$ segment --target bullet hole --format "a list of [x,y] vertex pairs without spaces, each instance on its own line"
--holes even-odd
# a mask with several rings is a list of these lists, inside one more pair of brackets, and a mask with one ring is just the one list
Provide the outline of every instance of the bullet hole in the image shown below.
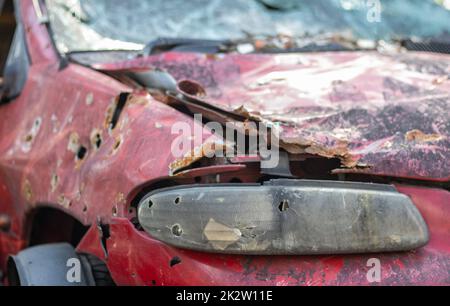
[[77,159],[79,160],[83,160],[85,157],[87,153],[87,149],[83,146],[80,146],[77,152]]
[[116,150],[120,147],[121,143],[121,139],[117,139],[115,143],[114,142],[113,150]]
[[181,203],[181,197],[177,197],[174,201],[175,204],[177,205]]
[[179,264],[183,261],[177,256],[176,256],[172,258],[169,263],[170,267],[174,267],[174,266]]
[[87,207],[85,204],[82,210],[84,214],[85,213],[86,213],[88,208]]
[[151,208],[153,205],[153,203],[150,199],[148,202],[148,208]]
[[278,207],[280,211],[280,212],[284,212],[288,210],[289,208],[289,202],[288,200],[285,200],[281,201],[281,202]]
[[23,139],[25,143],[24,143],[23,147],[23,151],[25,152],[29,152],[31,149],[31,145],[35,138],[36,138],[42,124],[42,120],[39,116],[39,118],[36,118],[30,130],[27,134]]
[[34,126],[37,127],[39,127],[41,125],[42,121],[42,119],[40,118],[36,118],[34,122]]
[[182,235],[183,231],[181,227],[177,224],[172,227],[172,231],[173,235],[178,236],[178,237]]
[[96,150],[98,150],[100,147],[102,143],[102,138],[101,134],[99,130],[95,129],[96,130],[93,130],[90,136],[90,139],[92,147]]
[[95,146],[97,149],[101,146],[102,140],[100,135],[97,135],[96,137]]

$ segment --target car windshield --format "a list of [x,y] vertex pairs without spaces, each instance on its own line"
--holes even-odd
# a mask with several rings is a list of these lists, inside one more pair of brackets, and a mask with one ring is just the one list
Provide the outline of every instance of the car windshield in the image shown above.
[[159,38],[176,38],[230,40],[240,40],[252,37],[272,37],[281,35],[298,38],[309,37],[325,33],[340,34],[345,33],[354,38],[372,40],[389,40],[415,37],[416,38],[449,36],[450,30],[450,0],[317,0],[311,1],[299,0],[128,0],[45,0],[56,45],[61,52],[113,50],[140,50],[149,42]]

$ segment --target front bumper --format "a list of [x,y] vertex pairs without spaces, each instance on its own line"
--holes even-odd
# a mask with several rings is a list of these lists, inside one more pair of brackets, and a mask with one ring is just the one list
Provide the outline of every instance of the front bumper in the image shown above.
[[93,226],[78,247],[79,251],[93,254],[105,260],[116,283],[120,285],[280,285],[372,285],[367,276],[372,266],[368,265],[370,258],[379,258],[381,265],[381,276],[380,285],[450,285],[450,218],[450,193],[444,190],[418,187],[396,186],[399,192],[409,196],[424,218],[429,228],[430,240],[427,245],[414,251],[357,255],[311,256],[261,256],[216,254],[178,249],[153,238],[146,233],[138,230],[126,219],[114,219],[110,226],[110,236],[106,241],[106,255],[101,243],[101,235],[96,226]]

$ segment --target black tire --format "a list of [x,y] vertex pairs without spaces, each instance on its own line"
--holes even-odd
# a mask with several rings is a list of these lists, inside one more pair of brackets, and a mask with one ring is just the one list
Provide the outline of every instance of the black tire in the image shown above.
[[88,254],[79,254],[79,256],[85,259],[88,263],[90,267],[94,281],[96,286],[116,286],[116,285],[111,276],[109,270],[104,262],[99,259],[95,256]]

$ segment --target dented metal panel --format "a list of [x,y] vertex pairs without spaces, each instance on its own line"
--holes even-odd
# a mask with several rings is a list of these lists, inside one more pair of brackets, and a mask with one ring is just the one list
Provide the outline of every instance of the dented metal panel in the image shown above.
[[98,69],[109,71],[123,71],[139,69],[163,69],[179,81],[190,80],[202,86],[204,93],[195,99],[224,111],[265,123],[280,130],[281,147],[292,153],[306,153],[331,158],[339,158],[342,162],[342,168],[335,171],[342,173],[361,173],[441,181],[450,181],[450,55],[411,53],[382,54],[375,52],[334,52],[330,53],[282,54],[276,55],[212,55],[181,53],[167,53],[120,63],[93,65]]

